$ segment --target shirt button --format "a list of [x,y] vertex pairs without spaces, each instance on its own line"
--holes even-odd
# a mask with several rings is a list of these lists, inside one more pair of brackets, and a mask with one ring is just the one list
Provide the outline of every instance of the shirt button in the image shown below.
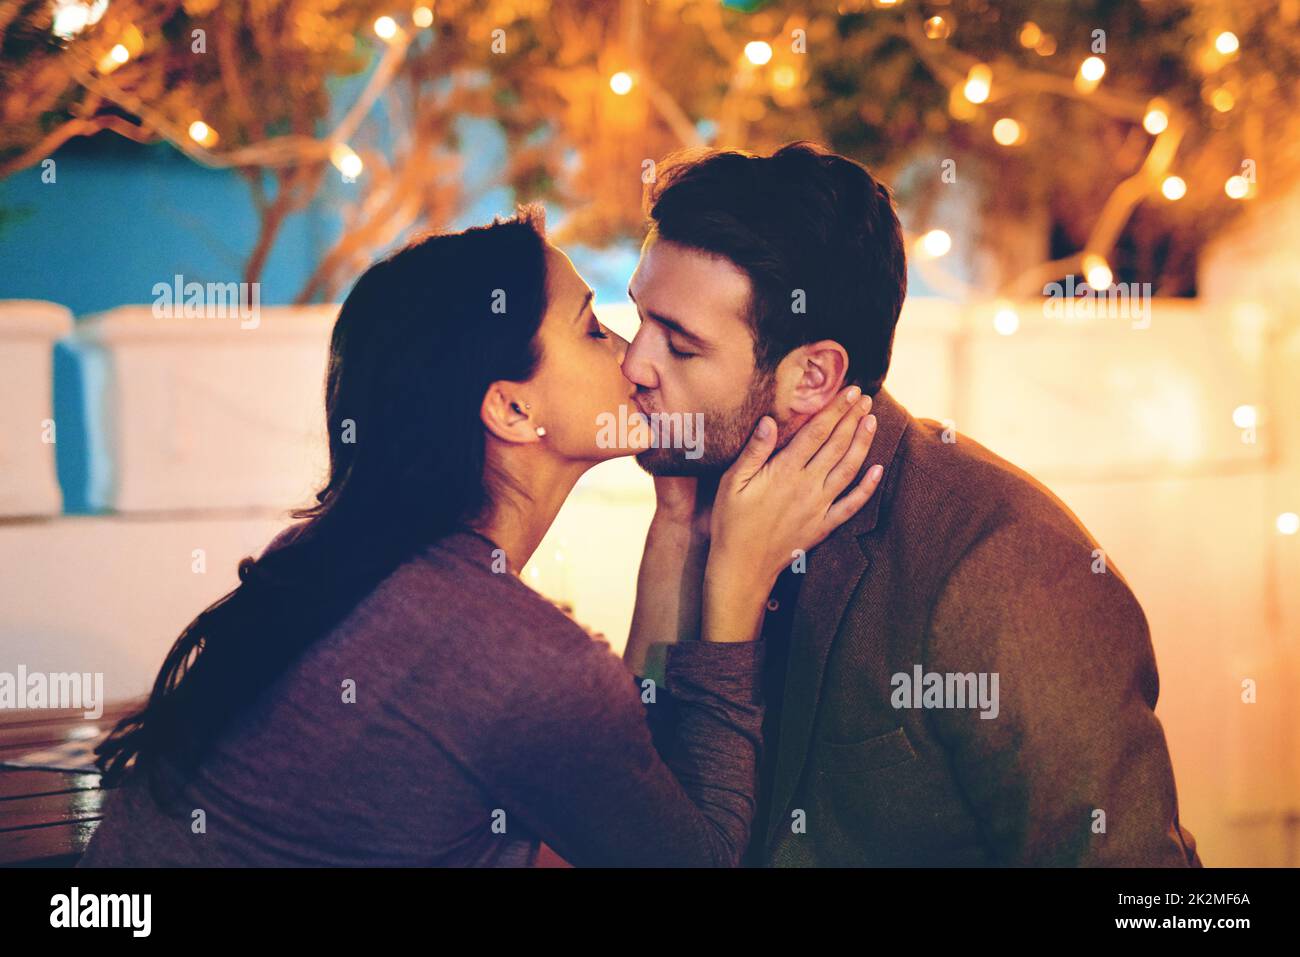
[[768,610],[774,612],[778,610],[779,606],[779,602],[774,598],[770,598],[766,606]]

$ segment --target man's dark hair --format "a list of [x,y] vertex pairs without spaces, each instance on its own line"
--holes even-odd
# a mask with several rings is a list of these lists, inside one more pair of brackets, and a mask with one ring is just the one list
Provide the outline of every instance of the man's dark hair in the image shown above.
[[[675,153],[662,164],[645,198],[652,229],[661,238],[729,260],[749,276],[753,289],[748,318],[755,337],[756,364],[761,371],[771,371],[793,348],[822,339],[833,339],[845,347],[851,360],[847,379],[873,396],[883,383],[890,362],[894,332],[906,291],[906,267],[903,237],[890,190],[860,164],[809,142],[794,142],[766,157],[738,150]],[[797,290],[802,290],[805,312],[796,312]]]

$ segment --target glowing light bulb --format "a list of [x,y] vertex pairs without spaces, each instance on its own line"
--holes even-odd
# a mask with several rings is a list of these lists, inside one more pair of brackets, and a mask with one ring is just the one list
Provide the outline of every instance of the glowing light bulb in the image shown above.
[[1035,23],[1030,21],[1024,24],[1019,32],[1018,37],[1019,43],[1024,47],[1028,49],[1032,49],[1038,46],[1043,37],[1042,29]]
[[1249,192],[1249,183],[1245,178],[1239,175],[1235,175],[1227,179],[1225,183],[1224,189],[1227,196],[1233,199],[1241,199],[1246,197]]
[[952,29],[951,24],[943,16],[935,15],[924,22],[924,32],[929,39],[936,40],[946,39],[951,35]]
[[188,135],[196,142],[202,145],[209,145],[217,139],[216,134],[209,125],[199,119],[190,124],[188,131]]
[[744,48],[744,55],[749,62],[757,66],[762,66],[771,60],[773,53],[771,45],[764,41],[749,41]]
[[1218,112],[1225,113],[1231,111],[1235,105],[1235,96],[1225,87],[1220,87],[1213,92],[1211,99],[1211,104]]
[[938,258],[949,252],[951,248],[951,238],[946,231],[939,229],[934,229],[925,233],[920,240],[921,249],[926,255],[932,258]]
[[388,40],[393,38],[397,32],[397,25],[395,20],[389,16],[380,16],[374,23],[374,31],[381,39]]
[[1079,71],[1080,75],[1087,81],[1095,83],[1103,77],[1106,69],[1104,61],[1100,57],[1092,56],[1086,59],[1081,63]]
[[1254,428],[1257,424],[1258,417],[1256,408],[1251,405],[1242,405],[1235,408],[1232,414],[1232,420],[1235,426],[1242,429]]
[[430,27],[434,20],[434,15],[432,9],[426,6],[418,6],[413,10],[412,19],[414,26],[421,29]]
[[1011,146],[1020,143],[1023,138],[1023,128],[1016,120],[1009,118],[1001,118],[993,125],[993,135],[996,142],[1004,146]]
[[1083,257],[1082,266],[1087,282],[1092,289],[1100,291],[1109,288],[1113,281],[1113,274],[1107,262],[1102,256],[1090,253]]
[[1167,109],[1161,100],[1152,100],[1143,119],[1144,130],[1153,135],[1158,135],[1168,128],[1169,119]]
[[991,89],[991,70],[986,64],[977,64],[970,69],[963,92],[967,100],[976,104],[985,102],[989,97]]
[[633,80],[630,74],[623,71],[619,71],[611,76],[609,83],[611,90],[618,95],[625,95],[629,93],[633,86]]
[[1187,188],[1186,183],[1181,177],[1172,175],[1164,179],[1161,186],[1161,191],[1165,198],[1174,201],[1181,199],[1186,193]]
[[1239,41],[1236,35],[1229,31],[1223,31],[1215,38],[1215,47],[1218,52],[1226,56],[1236,52],[1239,48]]
[[1294,512],[1285,512],[1278,515],[1275,524],[1278,532],[1283,535],[1295,535],[1300,529],[1300,515]]
[[110,56],[112,60],[119,64],[124,64],[130,59],[130,53],[128,49],[125,45],[118,43],[110,50]]
[[1015,309],[1010,307],[1003,307],[997,311],[994,317],[994,327],[997,333],[1004,336],[1009,336],[1017,332],[1020,326],[1020,319]]
[[354,179],[360,175],[364,167],[361,159],[346,143],[338,143],[332,147],[330,157],[331,161],[342,174],[350,179]]
[[54,0],[51,29],[54,34],[63,39],[70,39],[96,23],[101,19],[108,6],[108,0],[95,0],[89,4],[81,0]]

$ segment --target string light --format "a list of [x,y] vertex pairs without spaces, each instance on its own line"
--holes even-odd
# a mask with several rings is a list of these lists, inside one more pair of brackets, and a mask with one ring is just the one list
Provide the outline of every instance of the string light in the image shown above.
[[786,65],[778,66],[773,72],[772,77],[773,86],[779,90],[789,90],[795,86],[797,81],[797,74],[793,67]]
[[990,68],[986,65],[981,63],[971,66],[963,92],[969,102],[977,104],[985,102],[990,95],[992,74]]
[[1093,253],[1085,254],[1082,260],[1082,266],[1087,283],[1093,289],[1099,291],[1109,288],[1113,281],[1113,274],[1106,260],[1100,255]]
[[952,28],[949,22],[943,16],[935,15],[924,22],[924,31],[928,39],[937,40],[947,39],[951,34]]
[[1255,407],[1251,405],[1241,405],[1234,409],[1232,416],[1232,421],[1237,428],[1244,429],[1254,428],[1257,424],[1257,411]]
[[434,20],[434,15],[432,9],[426,6],[418,6],[413,10],[412,17],[412,22],[415,27],[422,29],[430,27]]
[[1215,40],[1215,48],[1221,54],[1226,56],[1235,53],[1239,48],[1239,41],[1235,34],[1229,31],[1224,31],[1217,36]]
[[626,95],[630,92],[633,86],[633,80],[630,74],[624,71],[619,71],[612,75],[609,81],[610,88],[616,94],[621,96]]
[[948,253],[951,248],[951,237],[946,231],[939,229],[934,229],[925,233],[920,239],[919,243],[921,251],[930,258],[938,258]]
[[96,65],[99,72],[103,74],[109,74],[116,70],[130,59],[131,53],[128,47],[122,43],[118,43],[106,54],[99,59]]
[[1024,135],[1023,127],[1016,120],[1004,117],[998,120],[993,127],[993,135],[996,142],[1001,145],[1006,146],[1017,145],[1023,141]]
[[1097,86],[1104,75],[1106,69],[1104,61],[1098,56],[1090,56],[1081,63],[1075,79],[1075,88],[1084,93],[1092,92]]
[[1020,44],[1027,49],[1032,49],[1036,48],[1043,38],[1043,33],[1040,27],[1032,21],[1028,21],[1022,27],[1018,35],[1018,39]]
[[1225,113],[1231,111],[1235,105],[1235,98],[1229,89],[1225,87],[1219,87],[1213,93],[1211,97],[1211,104],[1218,112]]
[[1245,178],[1239,175],[1235,175],[1228,178],[1225,184],[1224,189],[1227,196],[1232,199],[1243,199],[1249,194],[1249,183]]
[[357,178],[363,170],[364,165],[358,154],[349,146],[345,143],[337,143],[331,148],[330,159],[334,166],[346,177],[353,179]]
[[1020,318],[1015,309],[1009,306],[1005,306],[997,310],[994,317],[994,327],[997,333],[1004,336],[1009,336],[1017,332],[1020,326]]
[[395,20],[389,16],[380,16],[374,23],[374,31],[381,39],[388,40],[392,39],[397,33],[397,25]]
[[189,137],[201,145],[208,146],[215,144],[217,136],[214,130],[207,124],[201,120],[196,120],[189,125],[188,132]]
[[773,53],[771,45],[765,41],[749,41],[744,48],[744,55],[749,62],[756,66],[763,66],[771,60]]
[[84,31],[88,27],[98,23],[108,6],[108,0],[97,0],[89,4],[75,0],[56,0],[53,5],[52,32],[62,39],[70,39]]
[[1284,512],[1277,516],[1275,524],[1278,532],[1283,535],[1295,535],[1300,529],[1300,516],[1293,512]]
[[1164,101],[1158,98],[1152,100],[1148,105],[1143,121],[1144,128],[1150,135],[1158,135],[1166,130],[1169,123],[1168,108]]
[[1182,198],[1186,193],[1187,188],[1186,183],[1180,176],[1172,175],[1164,179],[1161,186],[1161,191],[1165,198],[1172,201],[1176,201]]
[[1056,52],[1057,46],[1056,40],[1049,34],[1044,34],[1038,44],[1034,47],[1035,51],[1039,56],[1046,57],[1053,55]]

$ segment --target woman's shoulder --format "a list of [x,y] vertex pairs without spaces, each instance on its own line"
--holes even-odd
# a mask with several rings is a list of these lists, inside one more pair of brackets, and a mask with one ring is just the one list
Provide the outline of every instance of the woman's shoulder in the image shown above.
[[422,619],[443,629],[472,630],[476,635],[512,642],[527,640],[527,649],[536,658],[550,651],[570,656],[585,650],[613,655],[604,636],[581,625],[572,612],[531,588],[510,572],[494,543],[474,533],[460,532],[447,536],[422,550],[398,572],[394,582],[398,590],[418,606]]
[[419,596],[420,618],[437,633],[429,635],[429,667],[418,670],[437,676],[444,686],[451,670],[480,690],[493,689],[493,703],[486,707],[507,724],[520,714],[546,714],[555,720],[566,714],[591,718],[619,711],[639,713],[631,672],[602,636],[580,624],[570,612],[535,591],[506,570],[492,571],[492,543],[479,537],[457,535],[430,547],[408,568],[410,597]]

